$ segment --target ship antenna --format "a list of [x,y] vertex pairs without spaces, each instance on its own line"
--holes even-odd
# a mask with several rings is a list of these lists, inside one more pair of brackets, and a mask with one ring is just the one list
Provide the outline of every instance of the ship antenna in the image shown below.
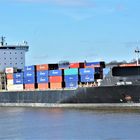
[[0,41],[2,47],[3,45],[4,47],[5,38],[3,35],[1,38],[1,43]]
[[135,49],[135,52],[137,56],[137,67],[139,64],[139,55],[140,51],[138,47]]

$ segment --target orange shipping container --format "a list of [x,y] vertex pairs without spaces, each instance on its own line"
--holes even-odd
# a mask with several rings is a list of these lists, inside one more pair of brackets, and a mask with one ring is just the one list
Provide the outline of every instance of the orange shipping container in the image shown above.
[[41,65],[36,65],[36,69],[37,71],[41,71],[48,70],[48,64],[43,64]]
[[13,74],[8,74],[6,75],[7,79],[13,79]]
[[128,64],[122,64],[118,66],[122,67],[126,67],[137,66],[137,64],[133,63],[132,64],[130,63]]
[[35,84],[25,84],[25,89],[28,90],[34,90],[35,88]]
[[53,89],[62,89],[62,83],[50,83],[50,88]]
[[62,82],[62,76],[50,76],[49,79],[50,83],[58,83]]
[[39,84],[38,85],[38,89],[43,90],[49,89],[48,88],[48,83],[41,83]]

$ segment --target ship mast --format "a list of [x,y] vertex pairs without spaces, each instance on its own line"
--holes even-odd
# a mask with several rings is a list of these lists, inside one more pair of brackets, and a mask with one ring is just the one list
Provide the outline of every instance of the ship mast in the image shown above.
[[137,67],[139,64],[139,55],[140,51],[138,47],[135,49],[135,51],[137,58]]
[[1,43],[0,41],[2,47],[3,45],[4,47],[5,38],[3,35],[1,38]]

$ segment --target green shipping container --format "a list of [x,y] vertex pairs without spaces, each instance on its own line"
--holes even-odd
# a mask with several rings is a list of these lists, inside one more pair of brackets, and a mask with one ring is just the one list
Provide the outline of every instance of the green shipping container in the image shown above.
[[78,75],[78,68],[73,68],[69,69],[65,69],[64,71],[64,75]]

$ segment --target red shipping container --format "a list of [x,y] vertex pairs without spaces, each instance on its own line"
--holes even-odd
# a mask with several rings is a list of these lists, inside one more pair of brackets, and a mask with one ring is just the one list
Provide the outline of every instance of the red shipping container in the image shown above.
[[68,67],[73,68],[79,68],[79,63],[70,63],[70,66]]
[[70,68],[84,68],[85,67],[84,63],[70,63]]
[[62,82],[62,76],[50,76],[49,79],[50,83],[58,83]]
[[62,83],[50,83],[50,88],[53,89],[62,89]]
[[38,89],[43,90],[45,90],[49,88],[48,85],[48,83],[39,83],[38,85]]
[[7,79],[13,79],[13,74],[8,74],[6,75]]
[[36,69],[37,71],[41,71],[48,70],[48,64],[42,64],[40,65],[36,65]]
[[25,84],[25,90],[34,90],[35,88],[35,84]]

